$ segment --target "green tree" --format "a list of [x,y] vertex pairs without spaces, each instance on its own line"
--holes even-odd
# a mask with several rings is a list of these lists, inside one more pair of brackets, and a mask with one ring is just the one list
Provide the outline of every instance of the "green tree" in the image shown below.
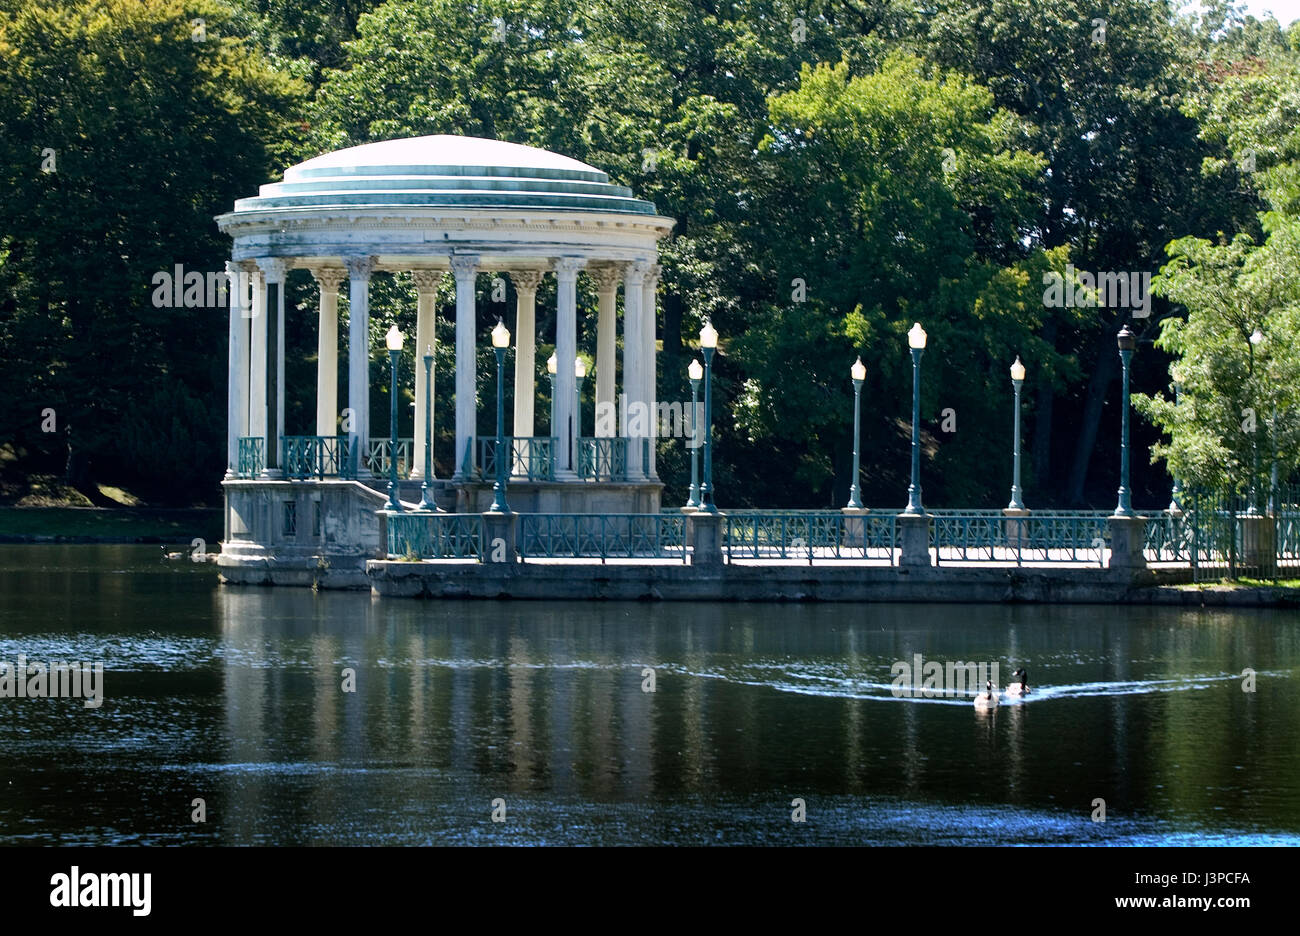
[[1275,451],[1282,481],[1300,464],[1300,285],[1293,273],[1300,259],[1300,222],[1273,214],[1266,223],[1268,240],[1259,248],[1243,233],[1223,246],[1191,237],[1172,242],[1169,261],[1152,287],[1187,309],[1187,318],[1166,318],[1156,344],[1178,358],[1171,371],[1181,385],[1177,405],[1169,396],[1137,394],[1134,405],[1169,435],[1169,440],[1152,447],[1152,458],[1166,460],[1172,473],[1186,484],[1256,496],[1255,504],[1261,507]]
[[[754,275],[739,297],[748,314],[731,324],[732,347],[744,373],[736,416],[738,427],[755,454],[772,447],[796,467],[789,481],[769,462],[763,493],[776,498],[792,479],[826,503],[847,493],[849,438],[848,367],[859,353],[868,367],[863,442],[866,495],[893,503],[905,488],[910,404],[910,361],[903,336],[914,320],[922,321],[931,335],[923,397],[930,490],[947,499],[986,496],[989,480],[978,467],[1002,447],[974,427],[1005,423],[1007,388],[1005,369],[1016,352],[1027,354],[1043,309],[1024,300],[1041,296],[1041,287],[1023,280],[1006,295],[1015,274],[999,270],[1028,259],[1019,245],[1032,200],[1026,184],[1041,167],[1038,158],[1016,147],[1023,135],[1010,115],[995,108],[989,92],[960,74],[929,68],[913,56],[895,52],[872,74],[854,77],[846,64],[805,68],[799,88],[770,99],[770,134],[763,144],[765,186],[742,240],[752,248]],[[1066,370],[1053,352],[1041,365]]]
[[1253,487],[1259,500],[1275,454],[1283,482],[1300,462],[1300,277],[1300,173],[1300,70],[1288,54],[1268,64],[1226,77],[1210,95],[1189,108],[1201,118],[1204,135],[1226,147],[1227,158],[1205,160],[1204,172],[1232,179],[1273,208],[1259,214],[1262,243],[1244,231],[1225,243],[1186,237],[1169,244],[1170,259],[1152,287],[1184,308],[1187,317],[1166,320],[1157,345],[1175,355],[1183,404],[1176,406],[1169,396],[1138,396],[1137,405],[1170,439],[1153,448],[1152,457],[1165,460],[1174,474],[1190,483],[1247,494]]
[[[1046,165],[1034,188],[1040,197],[1033,225],[1033,241],[1045,248],[1069,245],[1075,265],[1089,271],[1153,271],[1159,265],[1165,243],[1184,234],[1203,236],[1251,223],[1257,206],[1228,180],[1187,172],[1207,157],[1222,154],[1200,137],[1198,124],[1181,110],[1184,100],[1203,86],[1207,77],[1195,66],[1198,43],[1189,24],[1176,22],[1171,4],[1162,0],[1116,0],[1101,7],[1083,0],[937,0],[923,49],[940,64],[965,70],[992,90],[996,104],[1026,118],[1031,128],[1026,147],[1045,156]],[[1130,310],[1096,308],[1090,321],[1072,324],[1047,316],[1042,335],[1056,346],[1079,353],[1087,385],[1069,389],[1058,406],[1052,386],[1038,386],[1033,459],[1039,478],[1060,477],[1059,497],[1072,504],[1085,503],[1104,405],[1119,368],[1113,337]]]
[[[93,461],[100,474],[210,484],[224,461],[226,312],[220,308],[155,308],[151,302],[153,275],[182,263],[187,270],[221,271],[230,251],[211,219],[267,179],[286,154],[304,87],[272,68],[265,58],[225,31],[228,9],[206,0],[102,0],[60,3],[20,0],[0,22],[0,173],[0,342],[2,396],[12,402],[0,415],[0,436],[57,457],[69,445],[75,475]],[[39,430],[40,412],[55,408],[59,433],[50,437]],[[190,21],[205,20],[201,39]]]

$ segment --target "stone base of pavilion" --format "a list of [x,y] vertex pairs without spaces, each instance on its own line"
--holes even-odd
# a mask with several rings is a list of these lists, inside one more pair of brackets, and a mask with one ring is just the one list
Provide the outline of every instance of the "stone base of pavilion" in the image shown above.
[[[314,586],[324,588],[370,588],[365,562],[387,554],[381,512],[387,503],[386,480],[379,478],[360,480],[325,478],[299,480],[245,479],[223,481],[225,500],[225,533],[217,563],[223,582],[230,584]],[[539,482],[509,481],[506,494],[510,508],[516,512],[546,514],[658,514],[664,485],[656,481],[626,482],[570,481]],[[494,500],[493,483],[481,481],[458,482],[440,479],[430,485],[438,509],[461,514],[487,512]],[[406,511],[418,511],[423,482],[401,479],[398,487],[399,499]]]

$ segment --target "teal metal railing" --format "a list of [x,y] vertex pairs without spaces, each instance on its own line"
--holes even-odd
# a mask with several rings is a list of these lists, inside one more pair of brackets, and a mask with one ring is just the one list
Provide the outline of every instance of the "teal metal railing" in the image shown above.
[[518,547],[521,559],[538,558],[598,558],[603,561],[613,558],[665,558],[687,560],[685,517],[660,514],[519,514]]
[[896,511],[848,515],[835,511],[736,511],[725,513],[723,549],[729,559],[793,559],[811,562],[822,559],[884,559],[894,563],[897,536]]
[[580,478],[604,481],[627,481],[627,445],[629,440],[625,437],[580,437],[578,441],[578,474]]
[[390,558],[425,559],[483,559],[483,516],[476,514],[413,513],[387,513],[387,553]]
[[1000,511],[936,511],[931,514],[930,547],[935,550],[936,564],[977,561],[990,562],[1074,562],[1103,563],[1110,542],[1109,514],[1102,511],[1069,511],[1035,512],[1023,517],[1006,516]]
[[237,476],[242,479],[256,478],[265,468],[265,440],[261,437],[240,437],[238,441],[238,453]]
[[1290,574],[1294,574],[1296,567],[1300,567],[1300,511],[1287,510],[1283,509],[1276,516],[1276,530],[1275,534],[1278,566],[1292,569]]
[[[365,456],[365,465],[375,476],[384,477],[390,473],[393,454],[391,438],[372,438],[368,440]],[[412,458],[414,443],[412,438],[398,438],[396,448],[397,468],[399,477],[408,477],[413,467]]]
[[356,473],[356,466],[349,435],[334,436],[282,436],[283,465],[286,477],[292,479],[321,478],[329,477],[354,478]]
[[[531,481],[554,481],[555,471],[554,453],[559,440],[553,437],[505,437],[501,440],[510,460],[509,473],[511,479],[525,478]],[[479,461],[484,479],[496,479],[498,450],[497,438],[479,438]]]
[[1186,513],[1160,512],[1146,515],[1144,527],[1144,556],[1150,562],[1190,562],[1195,544],[1194,529]]

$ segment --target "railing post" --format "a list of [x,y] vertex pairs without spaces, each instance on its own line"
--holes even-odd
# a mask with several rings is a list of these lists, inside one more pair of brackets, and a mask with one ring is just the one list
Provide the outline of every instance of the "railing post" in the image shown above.
[[716,568],[722,565],[722,530],[726,515],[701,511],[686,515],[687,531],[692,546],[691,565],[706,568]]
[[[897,516],[900,556],[900,566],[909,567],[930,567],[932,563],[929,541],[930,516],[923,514],[912,514],[902,513]],[[938,552],[938,545],[936,541],[936,556]]]
[[1243,514],[1238,517],[1242,532],[1241,565],[1249,569],[1257,569],[1253,577],[1272,579],[1277,578],[1277,547],[1276,530],[1273,517],[1257,515]]
[[1111,515],[1108,519],[1111,544],[1111,552],[1109,568],[1131,571],[1145,570],[1147,566],[1144,550],[1145,546],[1145,530],[1146,518],[1141,516],[1131,516]]
[[1029,509],[1008,507],[1001,510],[1004,517],[1004,534],[1007,547],[1014,550],[1017,564],[1022,564],[1023,543],[1029,538],[1029,524],[1027,519],[1030,513]]
[[870,508],[860,507],[843,507],[840,511],[844,518],[842,529],[843,546],[855,546],[861,541],[865,554],[867,521],[866,517],[870,512]]
[[514,564],[517,560],[518,524],[518,514],[511,512],[484,512],[482,518],[484,540],[481,561],[485,564]]

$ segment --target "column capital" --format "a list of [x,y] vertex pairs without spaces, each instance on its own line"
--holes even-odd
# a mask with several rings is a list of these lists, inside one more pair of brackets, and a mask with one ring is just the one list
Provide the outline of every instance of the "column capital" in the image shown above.
[[344,280],[348,278],[347,271],[341,267],[316,267],[310,269],[310,273],[318,284],[322,293],[328,292],[336,294]]
[[283,283],[287,274],[288,262],[282,258],[259,258],[256,262],[264,275],[267,283]]
[[476,254],[461,254],[450,257],[450,268],[458,281],[468,277],[474,277],[479,271],[481,257]]
[[353,256],[342,259],[350,279],[368,281],[376,266],[376,258],[372,256]]
[[650,264],[643,261],[636,261],[626,265],[624,272],[626,286],[630,287],[634,286],[639,287],[643,285],[647,275]]
[[598,293],[608,293],[616,290],[622,278],[622,271],[618,265],[611,263],[591,264],[587,269],[586,273],[596,286]]
[[662,265],[658,263],[647,264],[645,282],[646,286],[657,286],[660,280],[662,272]]
[[558,257],[553,262],[553,269],[558,280],[565,279],[576,281],[577,273],[585,267],[587,262],[584,258],[576,257]]
[[421,269],[410,271],[419,294],[431,293],[436,291],[445,275],[444,271],[436,270]]
[[508,271],[511,281],[515,287],[516,291],[521,292],[535,293],[539,287],[545,274],[544,270],[520,270],[516,271]]

